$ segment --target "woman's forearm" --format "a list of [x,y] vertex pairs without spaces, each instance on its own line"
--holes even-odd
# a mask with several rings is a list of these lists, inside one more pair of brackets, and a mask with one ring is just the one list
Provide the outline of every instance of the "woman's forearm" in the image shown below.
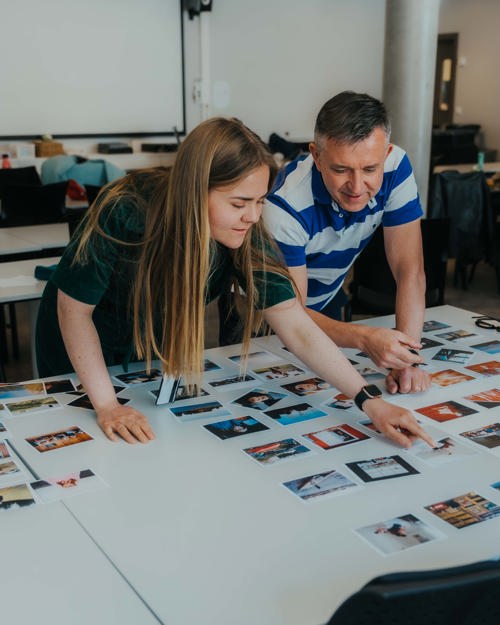
[[94,307],[78,301],[58,290],[58,319],[66,350],[73,366],[93,405],[96,410],[110,407],[117,404],[115,393],[104,359],[98,334],[92,319],[92,314]]
[[265,311],[266,320],[286,346],[291,351],[305,364],[340,391],[350,397],[354,397],[366,383],[360,374],[355,370],[336,344],[331,341],[306,313],[297,300],[290,300]]

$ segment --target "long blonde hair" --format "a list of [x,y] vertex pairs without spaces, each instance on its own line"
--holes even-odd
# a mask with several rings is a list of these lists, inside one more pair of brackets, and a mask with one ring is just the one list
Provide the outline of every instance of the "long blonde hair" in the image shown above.
[[[211,250],[216,244],[211,240],[208,213],[208,194],[211,189],[236,184],[263,164],[270,169],[270,187],[276,174],[275,161],[262,140],[237,119],[213,118],[198,125],[180,145],[172,171],[152,170],[148,172],[152,191],[146,204],[136,191],[133,174],[104,190],[88,214],[75,258],[79,262],[84,262],[89,237],[96,232],[107,237],[99,224],[99,218],[105,208],[116,207],[124,198],[131,197],[145,216],[145,231],[139,244],[139,251],[131,301],[133,316],[133,336],[136,355],[150,366],[152,358],[159,358],[165,373],[176,377],[183,376],[188,384],[199,383],[203,372],[204,326],[206,291],[210,273]],[[241,247],[230,251],[235,267],[243,275],[244,285],[240,285],[235,275],[232,280],[240,311],[245,321],[243,341],[245,354],[251,335],[262,323],[262,314],[255,309],[258,298],[255,271],[269,271],[288,276],[261,219],[247,234]],[[244,287],[246,297],[238,298],[240,286]]]

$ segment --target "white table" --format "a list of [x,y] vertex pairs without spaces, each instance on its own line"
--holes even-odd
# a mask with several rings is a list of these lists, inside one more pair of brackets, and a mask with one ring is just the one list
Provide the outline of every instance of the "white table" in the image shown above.
[[[18,234],[12,232],[13,228],[0,228],[0,261],[2,255],[19,254],[26,252],[37,252],[40,248],[38,244],[30,242],[23,238]],[[19,231],[19,228],[14,229]]]
[[39,258],[25,260],[0,263],[0,303],[8,303],[29,300],[39,300],[45,286],[45,281],[38,280],[34,278],[35,267],[39,265],[48,266],[57,264],[60,260],[60,256],[55,257]]
[[69,231],[68,224],[64,222],[62,223],[44,224],[6,228],[0,229],[0,254],[30,252],[35,251],[35,252],[57,248],[63,248],[69,243]]
[[[32,359],[33,375],[37,376],[35,345],[34,337],[35,335],[35,327],[39,304],[39,300],[45,287],[46,282],[34,279],[34,273],[36,265],[50,266],[58,263],[61,257],[49,257],[47,258],[36,258],[27,260],[6,262],[0,262],[0,305],[14,303],[22,301],[27,301],[29,318],[30,332],[32,338],[31,345],[31,353]],[[5,339],[5,333],[3,335]]]
[[22,624],[37,623],[49,625],[86,625],[90,623],[112,625],[153,625],[159,622],[140,598],[133,592],[125,579],[61,502],[48,505],[32,507],[28,509],[11,510],[1,513],[1,535],[0,539],[3,564],[0,571],[0,591],[3,623]]
[[[223,419],[214,416],[182,423],[164,407],[155,407],[147,390],[158,384],[132,386],[122,395],[132,397],[135,406],[149,416],[157,438],[148,445],[112,444],[102,437],[92,412],[70,408],[9,419],[8,424],[21,456],[43,477],[85,466],[91,468],[109,484],[110,488],[67,500],[66,505],[82,527],[162,623],[177,625],[236,623],[242,625],[318,625],[327,621],[338,605],[372,577],[387,572],[459,565],[499,554],[500,517],[459,530],[432,515],[423,507],[473,490],[500,505],[500,493],[488,485],[500,480],[500,449],[487,450],[474,443],[464,442],[478,453],[435,469],[424,464],[380,437],[328,451],[315,449],[313,453],[277,465],[261,466],[243,453],[242,448],[294,437],[340,423],[355,423],[364,416],[356,409],[342,411],[330,409],[325,417],[284,427],[256,411],[237,408],[229,402],[255,386],[278,388],[283,381],[261,382],[215,393],[207,382],[236,372],[235,365],[226,357],[239,352],[238,345],[209,350],[206,356],[222,368],[205,374],[205,387],[236,415],[252,414],[271,429],[223,442],[200,426]],[[346,462],[397,454],[405,458],[421,474],[360,485],[359,491],[305,504],[282,487],[281,482],[335,468],[361,484],[345,466]],[[415,514],[441,533],[442,539],[384,556],[363,541],[353,529],[409,513]],[[428,393],[394,398],[395,402],[413,409],[453,398],[462,401],[464,395],[500,386],[499,377],[479,378],[445,389],[434,385]],[[94,441],[42,455],[24,442],[25,437],[74,425],[80,426],[94,437]],[[459,439],[462,431],[498,421],[498,411],[476,407],[477,414],[438,424],[418,414],[424,426]],[[475,331],[486,341],[497,337],[475,327],[471,313],[447,306],[427,310],[427,320],[444,320],[454,328]],[[254,339],[252,351],[265,349],[290,362],[297,359],[282,349],[276,337]],[[317,407],[334,393],[327,391],[301,398],[288,398],[287,404],[305,401]],[[20,529],[29,532],[34,522],[20,510],[16,520]],[[458,364],[431,361],[437,369],[452,368],[468,371]],[[392,326],[393,316],[369,321],[374,325]],[[477,350],[472,363],[496,359]],[[367,366],[370,362],[347,349],[348,356]],[[446,347],[465,348],[463,344],[442,342]],[[16,542],[22,553],[26,548],[20,535]],[[0,553],[7,538],[3,532],[0,536]],[[423,351],[424,357],[434,353],[437,348]]]

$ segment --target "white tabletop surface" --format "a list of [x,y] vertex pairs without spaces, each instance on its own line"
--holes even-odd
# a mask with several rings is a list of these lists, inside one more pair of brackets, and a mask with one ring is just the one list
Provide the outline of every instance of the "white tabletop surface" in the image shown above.
[[13,232],[13,230],[20,230],[17,228],[0,228],[0,255],[17,254],[27,252],[35,252],[40,250],[40,246],[32,241],[28,241],[25,239],[18,233]]
[[[131,386],[122,393],[150,418],[157,439],[145,446],[108,442],[98,428],[93,412],[71,407],[4,419],[19,453],[42,477],[89,466],[110,488],[70,498],[65,504],[94,542],[161,621],[169,625],[217,624],[258,625],[318,625],[325,623],[343,600],[374,576],[387,572],[451,566],[494,556],[499,554],[500,516],[459,530],[436,517],[424,507],[474,490],[500,506],[500,493],[489,485],[500,480],[500,448],[489,450],[459,436],[464,431],[499,421],[498,409],[481,408],[463,398],[471,393],[500,387],[499,376],[481,377],[446,388],[435,385],[425,394],[394,397],[395,402],[413,409],[452,399],[477,410],[475,414],[440,423],[418,414],[423,426],[437,434],[454,437],[475,453],[466,458],[434,468],[377,436],[357,443],[326,451],[312,445],[301,435],[346,422],[356,427],[363,414],[355,408],[343,411],[322,406],[335,392],[330,389],[304,397],[289,396],[276,406],[306,402],[326,410],[328,416],[283,426],[257,410],[239,408],[230,402],[255,386],[278,389],[284,381],[246,383],[236,389],[216,392],[207,382],[237,373],[237,366],[226,357],[239,353],[238,345],[207,351],[207,357],[222,368],[205,374],[204,387],[237,416],[251,414],[270,429],[222,441],[202,427],[225,417],[201,418],[183,422],[164,406],[156,407],[148,391],[158,383]],[[405,514],[415,514],[435,530],[440,539],[384,556],[353,530]],[[360,485],[358,489],[305,504],[285,489],[282,482],[336,469]],[[419,470],[419,474],[364,484],[344,463],[397,454]],[[25,562],[32,548],[32,538],[23,538],[43,515],[59,515],[46,504],[43,510],[0,511],[3,526],[15,512],[15,541],[9,532],[0,532],[0,552],[12,554],[16,545]],[[427,310],[426,319],[446,321],[454,329],[466,329],[477,334],[465,342],[453,343],[435,338],[439,331],[425,333],[449,348],[460,349],[497,338],[492,331],[477,329],[469,312],[446,306]],[[295,436],[312,451],[276,465],[262,466],[244,453],[242,449]],[[89,433],[94,440],[41,455],[25,441],[25,437],[77,425]],[[269,350],[278,360],[297,361],[274,337],[254,340],[252,351]],[[451,368],[467,373],[463,365],[432,360],[439,346],[421,352],[437,369]],[[51,588],[57,579],[57,561],[37,564]],[[33,588],[34,578],[13,585],[20,599]],[[472,364],[500,358],[472,348]],[[367,367],[370,361],[348,349],[346,355]],[[373,319],[370,324],[390,326],[394,317]],[[97,565],[94,577],[106,584],[105,575]],[[86,601],[93,601],[94,589],[83,593]],[[60,394],[60,402],[66,404],[73,396]],[[210,397],[183,401],[188,404],[215,398]],[[63,528],[67,520],[53,520]],[[54,623],[49,617],[39,623]]]
[[60,248],[65,247],[69,241],[69,228],[67,223],[62,223],[44,224],[6,228],[0,230],[0,234],[4,234],[4,238],[10,237],[24,241],[26,247],[19,251],[29,251],[41,249]]
[[2,615],[2,623],[16,625],[35,623],[46,625],[86,625],[90,623],[112,625],[153,625],[159,622],[122,576],[61,502],[1,512],[1,535],[0,540],[2,559],[0,570],[0,591]]
[[39,265],[45,266],[49,266],[57,264],[61,257],[49,257],[47,258],[41,258],[0,263],[0,303],[6,303],[40,298],[47,282],[35,279],[34,275],[35,267]]

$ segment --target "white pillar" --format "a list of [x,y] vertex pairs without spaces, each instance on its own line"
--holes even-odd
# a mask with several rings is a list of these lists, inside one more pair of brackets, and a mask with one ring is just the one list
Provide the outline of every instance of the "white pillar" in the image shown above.
[[406,150],[412,163],[424,212],[426,212],[430,167],[430,157],[435,70],[438,30],[440,0],[386,0],[386,23],[384,61],[383,99],[388,111],[392,126],[392,141]]

